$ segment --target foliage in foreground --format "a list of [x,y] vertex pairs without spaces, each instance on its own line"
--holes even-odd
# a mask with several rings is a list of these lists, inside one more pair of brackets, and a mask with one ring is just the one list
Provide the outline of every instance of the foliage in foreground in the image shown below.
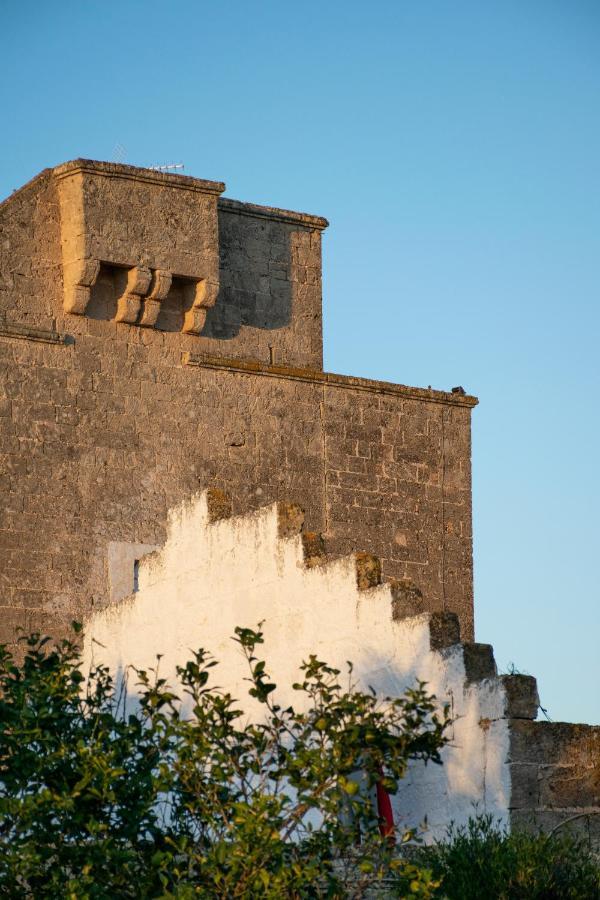
[[[280,708],[273,700],[274,686],[254,651],[262,641],[262,633],[238,628],[235,635],[249,666],[249,693],[265,712],[259,724],[249,723],[232,696],[208,684],[215,661],[202,649],[178,671],[180,699],[155,672],[137,671],[141,700],[135,712],[126,712],[107,669],[100,666],[85,678],[75,644],[65,641],[57,648],[35,635],[25,640],[25,661],[18,666],[6,648],[0,648],[0,895],[17,898],[284,897],[361,897],[369,885],[395,872],[397,895],[428,900],[436,886],[427,870],[399,859],[388,837],[382,836],[371,797],[378,780],[393,794],[411,759],[438,762],[447,722],[421,684],[400,698],[379,700],[372,694],[340,686],[339,672],[312,656],[302,668],[300,711]],[[396,836],[409,844],[411,834]]]
[[417,865],[431,870],[435,879],[442,882],[438,896],[453,900],[600,900],[600,864],[582,841],[570,835],[548,835],[516,831],[509,833],[494,824],[491,815],[470,819],[466,827],[449,829],[447,840],[417,851],[413,858]]

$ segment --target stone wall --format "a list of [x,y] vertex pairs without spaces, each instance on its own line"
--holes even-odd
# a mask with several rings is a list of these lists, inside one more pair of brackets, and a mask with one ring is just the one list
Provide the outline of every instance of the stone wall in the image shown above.
[[[134,586],[134,554],[122,559],[121,584],[132,593],[89,617],[85,625],[84,666],[106,663],[119,678],[126,677],[128,665],[149,669],[161,653],[160,674],[175,684],[175,666],[185,664],[191,650],[203,646],[221,661],[215,677],[220,686],[234,693],[250,714],[259,710],[246,692],[244,660],[231,639],[235,626],[254,627],[262,621],[265,638],[263,651],[282,706],[299,702],[292,688],[301,662],[313,653],[343,671],[349,659],[359,688],[373,687],[380,695],[396,696],[421,679],[441,703],[449,702],[453,721],[441,767],[413,764],[393,803],[397,823],[418,826],[427,818],[427,839],[442,837],[449,822],[464,823],[474,814],[489,813],[501,824],[534,830],[571,829],[600,849],[600,727],[534,721],[539,707],[536,680],[526,675],[498,675],[491,646],[462,641],[457,616],[449,612],[418,613],[418,598],[409,584],[381,581],[381,560],[363,551],[332,559],[326,555],[320,536],[305,530],[300,506],[281,502],[241,517],[232,517],[231,497],[213,489],[170,512],[165,546],[138,560]],[[131,700],[135,695],[134,679],[126,681]]]
[[[384,574],[410,580],[422,609],[456,611],[468,637],[473,630],[470,451],[470,414],[475,398],[326,374],[321,371],[320,238],[325,219],[217,199],[222,184],[81,160],[43,173],[0,206],[0,484],[3,496],[0,518],[0,640],[11,640],[17,626],[55,630],[109,601],[111,548],[116,544],[159,546],[165,541],[167,509],[209,485],[229,491],[237,513],[292,495],[305,507],[308,528],[323,534],[333,555],[347,553],[359,546],[381,556]],[[159,241],[161,221],[167,221],[164,247]]]
[[[220,259],[220,290],[218,303],[209,313],[203,335],[227,342],[227,352],[236,355],[321,370],[323,362],[321,296],[321,230],[326,223],[323,219],[267,209],[222,198],[218,204]],[[234,342],[243,328],[243,349],[238,352]]]
[[[462,641],[455,613],[415,613],[415,596],[409,585],[382,581],[380,559],[362,551],[344,557],[328,558],[318,535],[304,530],[302,508],[283,501],[240,517],[232,517],[231,497],[212,489],[171,511],[165,546],[138,560],[135,591],[90,616],[85,624],[84,670],[97,663],[108,664],[118,679],[126,678],[126,692],[134,703],[136,679],[127,677],[127,667],[152,668],[160,652],[160,674],[175,686],[175,669],[187,661],[191,649],[206,648],[220,661],[215,682],[235,696],[251,715],[261,710],[247,694],[245,662],[231,638],[236,626],[253,627],[262,621],[265,640],[262,652],[277,688],[276,700],[283,706],[298,703],[299,695],[292,690],[301,662],[313,653],[343,671],[350,659],[358,687],[375,689],[380,696],[397,696],[421,679],[442,703],[449,702],[453,719],[442,767],[413,764],[394,801],[395,820],[405,826],[418,826],[427,819],[427,839],[442,837],[449,822],[464,823],[474,814],[488,813],[504,825],[546,830],[559,827],[575,829],[593,845],[600,848],[600,727],[534,721],[539,708],[536,680],[528,675],[498,675],[491,646]],[[123,585],[134,589],[134,557],[130,556],[121,573]]]
[[558,722],[513,720],[510,724],[511,744],[511,820],[513,824],[535,830],[541,829],[545,831],[560,830],[572,831],[600,850],[600,727]]
[[[538,702],[533,679],[516,676],[497,679],[491,649],[473,644],[470,417],[475,398],[322,372],[321,279],[321,218],[220,198],[224,184],[81,160],[45,171],[0,206],[0,641],[13,641],[18,627],[63,633],[71,619],[89,619],[105,609],[121,629],[128,606],[115,605],[132,589],[135,560],[167,540],[167,512],[203,489],[228,491],[236,515],[292,496],[305,508],[304,562],[319,562],[325,547],[336,562],[325,567],[342,592],[323,588],[320,605],[301,621],[306,650],[310,640],[366,660],[361,646],[370,646],[369,678],[375,672],[376,642],[388,649],[400,674],[390,688],[401,689],[404,677],[429,677],[439,692],[459,696],[469,726],[460,752],[450,756],[443,780],[406,782],[413,810],[429,808],[444,784],[444,806],[435,814],[440,828],[457,809],[462,817],[476,796],[508,820],[545,829],[565,820],[592,838],[599,834],[599,729],[534,721]],[[378,555],[377,571],[394,581],[359,592],[347,590],[358,550]],[[177,633],[193,606],[152,623],[145,649],[155,653],[163,636]],[[296,539],[274,555],[292,556],[303,572],[294,583],[301,599],[310,581]],[[291,630],[296,617],[293,591],[282,606],[280,628]],[[359,621],[349,644],[334,637],[358,610]],[[247,572],[238,578],[239,603],[248,596]],[[248,522],[272,524],[275,513],[261,512]],[[457,615],[466,644],[458,644]]]

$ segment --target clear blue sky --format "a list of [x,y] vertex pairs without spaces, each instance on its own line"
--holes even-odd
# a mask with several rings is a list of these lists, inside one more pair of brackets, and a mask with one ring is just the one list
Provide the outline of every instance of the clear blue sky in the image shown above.
[[599,454],[600,122],[600,4],[591,0],[459,0],[290,3],[229,0],[206,2],[41,2],[3,0],[0,10],[0,88],[2,115],[0,196],[4,196],[45,167],[79,156],[112,160],[125,147],[124,161],[139,165],[184,161],[187,174],[226,181],[230,197],[323,214],[332,222],[324,242],[325,359],[328,370],[446,389],[461,383],[481,401],[473,417],[476,638],[495,645],[497,662],[537,675],[543,705],[554,719],[600,722]]

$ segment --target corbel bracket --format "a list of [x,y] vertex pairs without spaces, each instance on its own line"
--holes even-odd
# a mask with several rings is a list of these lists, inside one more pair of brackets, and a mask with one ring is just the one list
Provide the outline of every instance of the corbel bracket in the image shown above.
[[142,299],[147,293],[151,282],[152,274],[150,269],[142,266],[136,266],[128,270],[128,277],[126,289],[117,302],[117,310],[115,318],[116,322],[136,323],[139,315]]
[[159,315],[161,302],[165,300],[171,287],[172,279],[172,274],[164,270],[155,270],[153,274],[153,280],[151,285],[150,292],[144,300],[143,310],[139,325],[147,327],[154,327]]
[[205,279],[200,279],[189,286],[187,289],[193,293],[193,297],[191,305],[185,315],[182,331],[188,334],[200,334],[204,326],[206,320],[207,310],[215,305],[219,289],[219,284]]
[[90,298],[91,288],[97,279],[100,268],[100,260],[90,257],[70,261],[64,267],[64,306],[65,312],[84,316]]

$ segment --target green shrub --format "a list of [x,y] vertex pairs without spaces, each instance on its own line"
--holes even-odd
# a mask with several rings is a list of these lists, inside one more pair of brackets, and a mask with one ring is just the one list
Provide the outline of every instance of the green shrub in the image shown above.
[[520,831],[508,832],[494,824],[491,815],[470,819],[466,827],[449,829],[447,840],[417,851],[413,859],[419,866],[431,869],[434,877],[442,881],[438,896],[453,900],[598,900],[600,896],[600,866],[585,844],[572,836],[557,833],[551,836]]
[[380,700],[373,694],[340,687],[339,672],[312,656],[303,666],[300,683],[294,686],[302,696],[302,711],[280,708],[273,700],[274,687],[254,650],[262,641],[262,633],[238,628],[235,637],[248,663],[249,693],[263,706],[264,716],[258,724],[251,724],[230,695],[208,684],[215,661],[202,649],[178,671],[179,691],[192,713],[186,717],[176,696],[156,673],[137,670],[141,699],[136,714],[124,714],[108,670],[100,666],[85,678],[76,646],[66,641],[54,648],[34,635],[26,640],[24,663],[17,665],[6,648],[0,648],[0,896],[14,898],[216,898],[358,897],[395,871],[405,897],[430,900],[436,882],[415,864],[398,859],[388,839],[383,837],[367,791],[358,789],[352,775],[362,770],[369,790],[381,778],[393,794],[411,759],[439,762],[447,722],[421,684],[400,698]]

